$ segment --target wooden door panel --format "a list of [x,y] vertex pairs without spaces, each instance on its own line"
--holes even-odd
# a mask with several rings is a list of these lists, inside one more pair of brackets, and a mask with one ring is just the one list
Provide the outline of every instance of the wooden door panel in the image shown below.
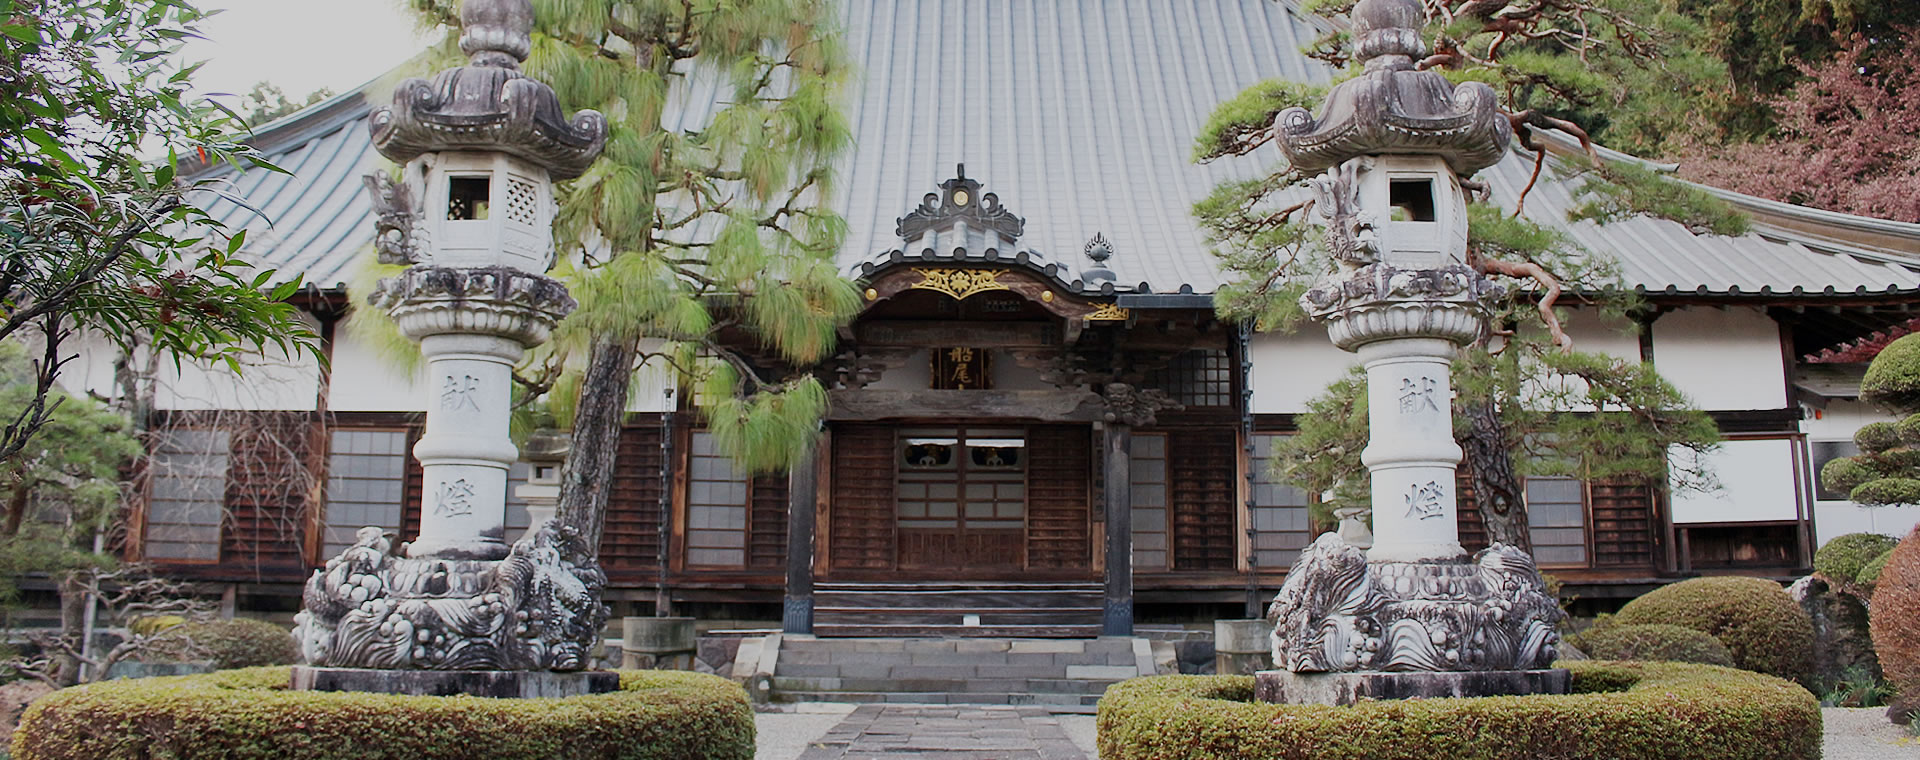
[[829,524],[828,566],[832,569],[857,570],[889,570],[895,566],[894,435],[890,427],[871,425],[843,425],[835,428],[832,446],[832,479]]

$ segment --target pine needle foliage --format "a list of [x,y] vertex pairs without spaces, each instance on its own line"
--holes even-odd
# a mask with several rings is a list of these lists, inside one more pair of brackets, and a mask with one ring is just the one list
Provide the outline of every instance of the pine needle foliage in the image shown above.
[[[556,240],[570,264],[561,271],[581,307],[557,329],[550,359],[570,371],[550,385],[550,411],[575,421],[575,442],[605,439],[607,420],[576,416],[582,395],[625,399],[631,387],[631,371],[573,376],[601,357],[630,353],[636,370],[649,363],[670,369],[700,407],[718,446],[751,472],[780,471],[812,443],[825,407],[825,392],[803,369],[829,355],[839,327],[860,309],[859,293],[832,263],[847,225],[827,204],[834,187],[833,160],[851,146],[851,133],[835,95],[852,74],[839,34],[836,6],[824,0],[534,0],[536,27],[526,73],[551,85],[568,111],[593,108],[608,116],[610,131],[604,156],[582,176],[557,188]],[[421,17],[450,23],[458,10],[455,0],[409,0]]]

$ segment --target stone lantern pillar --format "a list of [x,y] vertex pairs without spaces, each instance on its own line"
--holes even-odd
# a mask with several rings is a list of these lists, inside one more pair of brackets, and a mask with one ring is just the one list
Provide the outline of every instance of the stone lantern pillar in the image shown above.
[[[410,264],[402,274],[382,282],[369,303],[390,313],[401,333],[419,342],[427,364],[426,432],[414,449],[425,480],[420,533],[400,558],[378,528],[364,528],[356,545],[328,563],[309,583],[297,632],[310,667],[296,672],[296,684],[313,688],[509,696],[547,695],[585,686],[497,675],[497,671],[580,670],[608,614],[598,597],[605,580],[584,540],[563,525],[538,526],[510,547],[504,534],[507,471],[519,455],[508,436],[513,366],[577,305],[562,284],[544,275],[552,264],[553,182],[579,176],[599,156],[607,136],[606,120],[591,110],[566,120],[553,89],[518,70],[530,50],[533,16],[529,0],[464,0],[460,44],[469,64],[398,85],[392,107],[375,109],[370,122],[375,149],[402,167],[399,183],[380,173],[366,179],[378,212],[376,246],[383,262]],[[395,677],[394,671],[467,671],[465,678]]]
[[1470,559],[1458,541],[1455,471],[1462,456],[1452,434],[1450,364],[1459,347],[1484,335],[1489,303],[1501,290],[1466,264],[1467,218],[1461,179],[1502,159],[1513,135],[1490,87],[1474,82],[1455,87],[1438,73],[1414,69],[1427,50],[1416,32],[1425,22],[1419,0],[1362,0],[1352,11],[1352,31],[1364,73],[1333,88],[1319,117],[1295,107],[1275,117],[1276,140],[1297,170],[1312,173],[1317,212],[1327,223],[1324,245],[1337,269],[1301,297],[1302,308],[1326,327],[1335,346],[1358,354],[1367,374],[1370,441],[1361,458],[1370,472],[1373,539],[1370,548],[1350,544],[1338,534],[1324,534],[1297,560],[1272,608],[1275,670],[1259,674],[1258,694],[1271,701],[1345,704],[1363,698],[1473,696],[1566,691],[1567,672],[1543,669],[1554,659],[1559,611],[1525,552],[1498,544]]

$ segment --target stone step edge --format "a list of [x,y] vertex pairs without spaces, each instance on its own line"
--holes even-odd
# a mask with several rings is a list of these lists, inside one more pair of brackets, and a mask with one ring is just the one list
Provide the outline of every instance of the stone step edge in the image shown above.
[[[1091,708],[1097,705],[1100,695],[1005,693],[924,692],[802,692],[783,691],[774,693],[773,702],[784,704],[815,702],[840,703],[942,704],[1033,705],[1053,708],[1066,707],[1080,707]],[[1058,710],[1062,712],[1082,712],[1078,710]]]

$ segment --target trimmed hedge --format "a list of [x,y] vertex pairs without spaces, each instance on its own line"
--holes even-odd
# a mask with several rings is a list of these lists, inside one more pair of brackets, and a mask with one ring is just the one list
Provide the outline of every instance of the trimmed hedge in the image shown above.
[[1246,758],[1285,760],[1507,760],[1521,758],[1553,758],[1563,760],[1815,760],[1821,753],[1821,715],[1818,701],[1802,687],[1777,678],[1712,666],[1675,663],[1559,662],[1573,672],[1573,695],[1365,702],[1351,707],[1254,703],[1252,676],[1156,676],[1131,680],[1109,688],[1098,707],[1098,741],[1102,760],[1220,760]]
[[1636,624],[1599,627],[1574,637],[1576,646],[1591,658],[1597,660],[1670,661],[1734,667],[1732,655],[1718,639],[1707,633],[1669,624]]
[[223,670],[278,665],[291,665],[298,662],[300,653],[289,629],[266,621],[242,618],[228,620],[184,623],[169,631],[169,638],[176,636],[186,641],[170,642],[158,648],[155,655],[170,659],[211,661],[215,669]]
[[1871,593],[1884,569],[1892,557],[1893,553],[1890,549],[1869,562],[1863,567],[1858,576],[1858,582]]
[[103,682],[67,689],[38,700],[24,715],[11,747],[13,760],[137,760],[146,758],[248,760],[332,760],[470,760],[622,759],[641,760],[751,760],[754,754],[754,715],[743,690],[728,680],[709,675],[668,671],[622,671],[619,692],[561,699],[510,700],[464,697],[417,697],[354,693],[289,691],[290,671],[282,667],[224,671],[202,675]]
[[1832,582],[1846,584],[1865,583],[1861,576],[1865,567],[1879,556],[1888,552],[1898,543],[1895,538],[1875,533],[1852,533],[1835,537],[1819,547],[1814,556],[1813,568]]
[[1711,634],[1727,647],[1737,667],[1810,684],[1813,676],[1814,636],[1810,616],[1775,582],[1751,577],[1713,577],[1692,579],[1657,589],[1626,604],[1612,619],[1615,624],[1671,624]]

